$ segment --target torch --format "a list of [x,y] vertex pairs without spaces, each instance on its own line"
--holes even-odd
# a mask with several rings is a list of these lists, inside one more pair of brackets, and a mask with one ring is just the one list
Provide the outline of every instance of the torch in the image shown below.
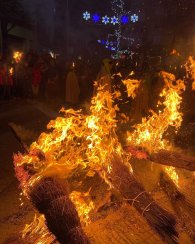
[[13,58],[17,64],[18,63],[19,63],[23,55],[23,53],[18,51],[15,51],[13,54]]

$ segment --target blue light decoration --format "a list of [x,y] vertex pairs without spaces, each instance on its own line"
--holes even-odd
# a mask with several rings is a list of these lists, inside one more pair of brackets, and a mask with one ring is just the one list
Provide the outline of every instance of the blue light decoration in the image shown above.
[[97,14],[93,14],[92,17],[92,19],[94,23],[98,23],[99,22],[101,17],[99,17],[101,16]]
[[112,16],[114,17],[111,17],[111,24],[115,25],[119,23],[119,21],[117,17],[116,16]]
[[129,21],[129,17],[127,15],[123,15],[121,18],[121,23],[123,24],[127,24]]
[[116,47],[117,43],[116,41],[102,40],[99,39],[97,42],[102,45],[107,49],[115,52],[116,51]]
[[110,17],[107,15],[106,15],[102,17],[100,15],[96,14],[93,14],[93,15],[89,12],[87,11],[83,13],[83,19],[87,21],[92,20],[95,24],[99,23],[102,18],[102,23],[106,25],[109,24],[115,25],[118,24],[128,24],[130,21],[134,23],[138,22],[139,18],[138,15],[134,14],[130,16],[126,15],[119,16],[119,18],[115,16],[111,17]]
[[106,14],[103,18],[102,16],[102,23],[106,25],[109,23],[110,23],[110,19]]
[[97,14],[97,12],[93,13],[86,11],[83,14],[83,19],[90,23],[94,24],[103,25],[113,25],[114,27],[114,34],[113,32],[114,40],[114,45],[112,42],[108,42],[109,38],[108,36],[106,40],[98,40],[98,42],[106,48],[119,54],[125,50],[121,51],[122,45],[122,41],[124,38],[129,41],[128,37],[123,37],[124,29],[122,25],[125,25],[135,23],[139,21],[139,18],[137,14],[132,14],[132,12],[127,10],[125,10],[125,4],[124,0],[110,0],[111,4],[111,7],[112,15],[107,14],[103,15]]
[[138,15],[135,14],[131,16],[131,21],[134,23],[138,21]]
[[83,19],[87,20],[86,21],[90,19],[91,18],[91,14],[87,11],[83,13]]

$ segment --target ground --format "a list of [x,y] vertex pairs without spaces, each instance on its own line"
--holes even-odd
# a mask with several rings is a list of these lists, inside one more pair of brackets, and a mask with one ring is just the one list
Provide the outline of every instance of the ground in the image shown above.
[[[22,149],[7,125],[11,122],[35,133],[30,136],[36,138],[40,132],[44,131],[49,120],[58,114],[49,110],[37,103],[21,100],[16,100],[13,102],[2,102],[0,105],[0,166],[0,227],[0,243],[22,243],[18,240],[18,236],[21,236],[21,231],[24,227],[26,223],[30,223],[34,215],[34,211],[28,201],[21,207],[20,195],[20,191],[18,187],[18,183],[14,175],[14,171],[12,159],[13,153],[23,150]],[[120,207],[114,209],[103,217],[90,224],[85,230],[92,243],[104,244],[121,244],[130,243],[135,244],[148,243],[150,244],[163,243],[157,234],[152,230],[143,217],[138,214],[134,207],[124,202]],[[171,212],[176,213],[168,198],[158,186],[159,177],[159,173],[162,169],[161,167],[141,161],[133,163],[133,168],[135,173],[139,179],[144,185],[147,191],[151,192],[156,201]],[[178,172],[182,186],[182,191],[185,195],[193,207],[195,204],[195,187],[193,174],[182,170]],[[184,226],[179,225],[178,227],[180,234],[180,244],[189,244],[192,243]],[[28,131],[26,131],[26,141],[31,143],[28,140]]]
[[21,150],[21,148],[8,126],[10,122],[23,126],[31,130],[36,130],[38,133],[44,130],[46,125],[51,118],[45,114],[38,109],[34,106],[26,101],[20,100],[16,100],[13,102],[1,102],[0,107],[0,156],[1,154],[0,161],[0,224],[0,243],[7,243],[5,241],[13,235],[18,233],[24,226],[26,220],[30,218],[31,212],[28,205],[22,208],[20,206],[20,202],[19,198],[20,191],[18,187],[19,186],[14,174],[13,162],[12,157],[14,152],[17,152]]

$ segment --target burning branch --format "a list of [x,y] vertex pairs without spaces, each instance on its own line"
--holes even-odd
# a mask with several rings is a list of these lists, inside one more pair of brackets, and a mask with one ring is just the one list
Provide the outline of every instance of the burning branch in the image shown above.
[[157,152],[153,153],[148,153],[147,150],[139,147],[131,146],[128,146],[124,147],[124,150],[129,153],[134,157],[138,159],[143,159],[148,160],[154,163],[170,166],[171,166],[184,169],[191,171],[195,171],[195,157],[183,155],[183,154],[171,151],[165,150],[162,149]]
[[[83,114],[81,110],[77,111],[70,109],[68,110],[62,109],[63,116],[57,118],[48,124],[49,133],[42,133],[37,142],[32,143],[28,151],[23,155],[15,156],[16,173],[19,169],[18,179],[23,181],[22,188],[25,196],[30,197],[35,207],[45,216],[49,230],[56,235],[57,239],[62,243],[80,243],[89,243],[88,239],[82,230],[80,220],[86,213],[83,209],[84,204],[78,200],[78,194],[73,194],[69,196],[67,184],[63,184],[53,178],[55,177],[62,178],[66,181],[70,178],[73,171],[78,168],[83,168],[98,172],[106,182],[118,190],[126,201],[134,206],[141,215],[146,219],[148,223],[159,235],[163,240],[169,243],[178,243],[178,234],[176,230],[176,220],[174,216],[158,205],[140,183],[135,178],[130,170],[130,157],[129,153],[125,152],[121,144],[117,135],[117,129],[118,123],[116,114],[119,109],[114,103],[114,96],[107,90],[103,87],[99,87],[96,95],[92,100],[90,110],[91,114]],[[179,110],[182,100],[181,95],[185,88],[184,83],[180,80],[176,80],[174,75],[169,74],[165,72],[160,72],[165,82],[165,87],[160,95],[162,101],[158,103],[161,108],[158,113],[153,112],[151,117],[143,119],[142,123],[135,126],[135,130],[128,135],[128,142],[133,145],[133,149],[129,147],[125,149],[136,157],[174,166],[178,165],[178,157],[180,167],[185,168],[194,169],[194,159],[174,153],[166,152],[168,142],[164,140],[164,134],[171,125],[176,130],[181,126],[182,120],[182,114]],[[135,96],[135,92],[139,84],[137,81],[128,80],[127,87],[129,86],[129,96]],[[22,171],[26,169],[32,173],[26,176]],[[91,209],[90,207],[87,211],[87,216]],[[78,216],[75,205],[79,213]],[[145,152],[142,148],[146,148]],[[113,157],[110,155],[118,155]]]

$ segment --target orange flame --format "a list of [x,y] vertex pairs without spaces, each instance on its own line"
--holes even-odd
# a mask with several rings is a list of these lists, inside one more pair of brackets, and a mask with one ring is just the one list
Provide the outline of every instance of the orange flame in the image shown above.
[[12,66],[9,70],[9,74],[12,75],[13,75],[14,71]]
[[[83,114],[81,110],[76,111],[72,109],[67,110],[61,109],[61,116],[50,122],[47,127],[49,131],[48,133],[42,133],[36,142],[32,143],[28,154],[17,156],[17,167],[24,166],[31,169],[35,173],[23,186],[23,192],[28,198],[28,189],[43,177],[54,174],[64,178],[70,177],[72,170],[80,166],[100,172],[107,182],[106,173],[112,171],[111,162],[111,154],[117,154],[124,159],[124,163],[129,163],[129,156],[124,151],[116,133],[117,125],[117,113],[119,109],[114,103],[114,99],[120,95],[117,91],[113,94],[102,86],[97,89],[97,95],[92,98],[90,110],[90,114]],[[160,99],[158,106],[163,108],[156,113],[152,111],[151,117],[147,118],[143,118],[142,123],[135,126],[134,132],[128,132],[128,142],[136,146],[140,146],[144,147],[150,151],[155,151],[163,148],[167,148],[170,144],[164,138],[164,134],[171,125],[177,130],[181,126],[182,120],[182,114],[179,110],[182,102],[181,94],[185,89],[184,81],[176,80],[174,75],[161,71],[161,75],[165,82],[165,86],[160,95]],[[94,203],[91,201],[85,201],[86,196],[79,192],[71,192],[70,197],[77,209],[81,220],[85,224],[90,222],[89,213],[94,209]],[[128,96],[135,98],[140,82],[136,80],[129,79],[122,82],[127,86]],[[174,177],[178,181],[175,168],[165,167],[166,172],[173,178]],[[41,151],[44,155],[42,161],[38,155]],[[129,171],[133,172],[131,166]]]
[[127,79],[128,80],[123,80],[123,84],[126,85],[128,96],[128,97],[132,97],[134,99],[136,97],[136,93],[139,87],[141,82],[139,80]]
[[81,222],[85,225],[91,224],[89,223],[91,222],[90,219],[89,214],[94,208],[95,207],[93,202],[91,201],[88,203],[86,203],[85,199],[87,198],[89,194],[88,193],[84,194],[80,193],[82,192],[73,191],[70,195],[70,198],[75,205],[79,215]]
[[170,55],[175,55],[180,56],[180,53],[176,51],[178,50],[174,49],[170,52]]
[[159,150],[168,146],[167,141],[164,140],[163,137],[164,134],[170,126],[176,127],[176,131],[181,125],[182,121],[182,113],[179,111],[182,101],[180,94],[185,90],[185,86],[183,81],[179,80],[176,81],[174,75],[165,72],[161,72],[161,75],[164,80],[165,84],[165,88],[163,90],[160,95],[161,98],[164,98],[164,102],[159,101],[157,105],[165,108],[157,113],[151,111],[152,115],[151,117],[142,119],[142,123],[135,126],[135,129],[133,133],[128,132],[128,136],[127,140],[129,143],[147,148],[150,152]]
[[[183,118],[182,119],[183,114],[179,111],[181,106],[182,100],[181,94],[185,89],[184,82],[180,80],[176,80],[174,75],[165,72],[161,72],[161,75],[165,83],[165,87],[159,96],[165,100],[163,102],[159,101],[158,106],[164,107],[156,113],[152,111],[151,117],[142,119],[142,123],[135,126],[134,132],[128,132],[128,137],[127,139],[128,143],[146,148],[149,152],[153,152],[170,147],[169,142],[163,138],[165,133],[170,126],[174,127],[176,131],[178,130],[181,125]],[[178,176],[176,172],[174,167],[168,167],[168,166],[164,168],[166,172],[171,178],[175,183],[178,187]]]
[[52,236],[47,227],[45,223],[45,219],[44,215],[40,215],[38,218],[36,214],[31,224],[26,224],[26,225],[22,232],[22,238],[26,241],[31,240],[28,242],[32,242],[33,238],[37,237],[35,238],[39,241],[35,243],[37,243],[41,244],[52,243],[55,239],[53,235]]
[[23,54],[22,52],[16,51],[15,51],[13,55],[13,59],[17,62],[15,63],[19,63],[22,58]]

